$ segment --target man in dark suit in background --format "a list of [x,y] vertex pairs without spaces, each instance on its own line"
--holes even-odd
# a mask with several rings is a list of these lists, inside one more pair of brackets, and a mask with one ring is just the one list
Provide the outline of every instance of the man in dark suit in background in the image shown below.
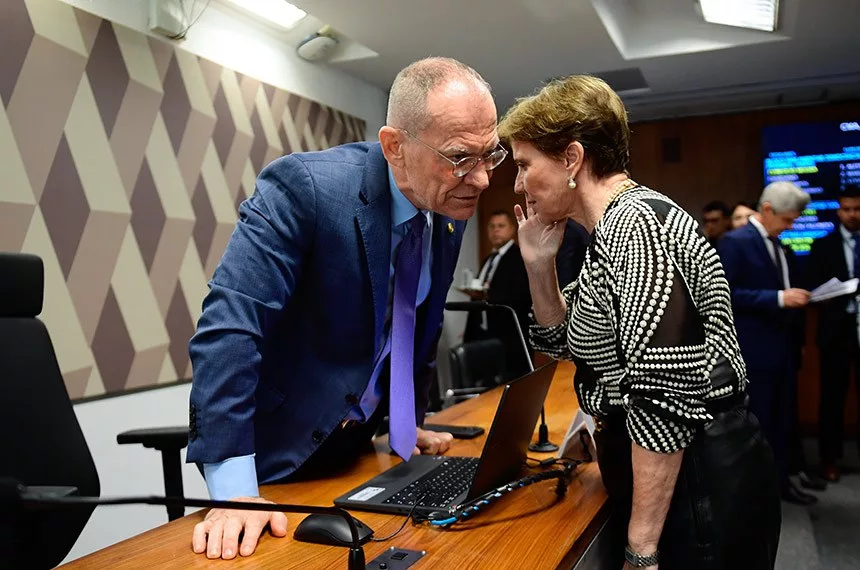
[[722,236],[732,229],[732,211],[725,202],[717,200],[707,203],[703,209],[703,214],[702,231],[713,247],[715,247]]
[[[817,339],[820,355],[819,449],[822,466],[822,476],[833,483],[839,480],[840,472],[836,463],[842,458],[844,431],[844,410],[853,372],[855,383],[859,394],[858,367],[860,360],[860,349],[858,345],[858,296],[845,296],[821,302],[820,306]],[[825,237],[814,242],[809,259],[809,286],[814,288],[833,278],[843,281],[860,276],[860,186],[854,185],[845,188],[839,199],[838,217],[840,222],[836,230]],[[857,436],[860,443],[860,432]]]
[[[517,226],[512,212],[500,210],[491,213],[487,226],[487,234],[493,250],[484,260],[477,278],[486,288],[486,301],[491,304],[505,305],[514,309],[524,338],[528,339],[528,327],[531,323],[531,299],[527,274],[519,248],[514,239],[517,230]],[[504,311],[470,312],[464,335],[464,342],[493,338],[501,340],[506,349],[510,377],[516,377],[528,372],[529,368],[519,335],[509,312]]]
[[[260,502],[258,484],[331,474],[365,449],[384,414],[390,416],[389,442],[393,451],[406,460],[414,453],[442,453],[450,446],[451,434],[434,434],[421,429],[432,381],[446,295],[452,281],[466,220],[473,215],[481,192],[488,187],[491,172],[506,156],[496,133],[496,108],[487,83],[471,68],[448,58],[427,58],[399,72],[391,88],[386,125],[379,130],[379,143],[356,143],[318,152],[295,154],[275,160],[259,175],[254,195],[240,206],[240,219],[213,278],[190,349],[194,371],[191,395],[188,461],[202,465],[211,498]],[[287,533],[284,514],[212,509],[194,529],[192,549],[213,559],[251,555],[266,524],[280,537]]]
[[774,452],[781,479],[783,499],[798,504],[811,505],[816,499],[793,484],[789,477],[790,440],[797,420],[796,386],[804,335],[802,310],[809,302],[809,291],[792,286],[801,280],[794,267],[794,257],[791,251],[783,248],[778,238],[783,231],[788,230],[810,201],[809,195],[790,182],[775,182],[765,188],[760,199],[758,212],[750,217],[748,224],[723,236],[719,243],[719,253],[731,291],[735,323],[742,352],[748,369],[750,409],[758,418]]

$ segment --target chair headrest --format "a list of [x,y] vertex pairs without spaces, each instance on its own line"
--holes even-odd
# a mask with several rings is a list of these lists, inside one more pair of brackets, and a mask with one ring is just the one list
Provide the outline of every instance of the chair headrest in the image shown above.
[[21,317],[35,317],[41,313],[43,303],[44,281],[44,270],[41,258],[32,254],[10,253],[0,252],[0,318]]

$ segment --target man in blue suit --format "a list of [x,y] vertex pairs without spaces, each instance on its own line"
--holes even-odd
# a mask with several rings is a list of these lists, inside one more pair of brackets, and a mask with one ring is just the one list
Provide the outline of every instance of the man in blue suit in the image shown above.
[[750,409],[757,417],[773,449],[783,488],[783,498],[794,503],[807,504],[814,502],[814,497],[798,489],[789,479],[789,441],[796,417],[796,379],[800,363],[803,340],[803,309],[809,301],[809,291],[791,286],[798,282],[792,252],[782,247],[778,237],[783,231],[788,230],[810,201],[809,195],[790,182],[773,182],[765,188],[760,199],[758,212],[751,216],[748,224],[724,235],[717,246],[731,290],[735,324],[741,349],[748,369]]
[[[420,430],[430,390],[445,299],[453,277],[466,219],[473,215],[480,194],[488,185],[491,172],[506,156],[496,133],[496,108],[487,83],[471,68],[449,58],[430,58],[413,63],[398,74],[391,88],[386,125],[379,132],[379,143],[350,144],[325,151],[286,156],[271,163],[260,173],[254,195],[240,206],[240,219],[215,274],[190,349],[194,371],[191,395],[188,461],[202,465],[211,498],[263,502],[257,484],[321,476],[346,466],[367,445],[384,415],[390,416],[390,447],[406,461],[414,453],[442,453],[450,446],[451,436]],[[283,514],[215,510],[194,528],[193,550],[213,558],[252,554],[262,529],[268,524],[279,537],[287,532]]]

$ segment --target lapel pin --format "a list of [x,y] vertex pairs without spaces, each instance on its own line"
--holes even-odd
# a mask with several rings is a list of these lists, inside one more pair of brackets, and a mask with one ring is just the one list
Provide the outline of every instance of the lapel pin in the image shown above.
[[452,234],[454,231],[454,227],[453,223],[449,222],[447,225],[447,230],[449,234]]

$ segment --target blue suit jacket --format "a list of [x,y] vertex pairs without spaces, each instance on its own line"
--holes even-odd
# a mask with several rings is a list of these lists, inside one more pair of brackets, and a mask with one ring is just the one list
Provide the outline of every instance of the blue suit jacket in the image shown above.
[[[369,383],[383,330],[387,302],[391,241],[391,200],[387,164],[378,143],[355,143],[320,152],[288,155],[269,164],[259,176],[255,194],[241,205],[239,222],[211,281],[198,328],[190,344],[194,375],[191,398],[190,436],[187,457],[188,462],[211,463],[255,453],[259,483],[275,481],[290,474],[309,457],[355,405]],[[433,225],[432,285],[426,301],[418,311],[415,340],[416,418],[422,418],[427,405],[446,295],[451,283],[465,224],[436,214]]]
[[[759,232],[751,223],[726,234],[718,243],[718,250],[731,291],[734,319],[742,352],[748,368],[753,371],[768,372],[776,370],[792,372],[799,368],[803,334],[803,310],[779,308],[778,292],[781,288],[776,266],[770,256]],[[790,286],[802,286],[795,267],[793,253],[783,248],[788,264]]]

